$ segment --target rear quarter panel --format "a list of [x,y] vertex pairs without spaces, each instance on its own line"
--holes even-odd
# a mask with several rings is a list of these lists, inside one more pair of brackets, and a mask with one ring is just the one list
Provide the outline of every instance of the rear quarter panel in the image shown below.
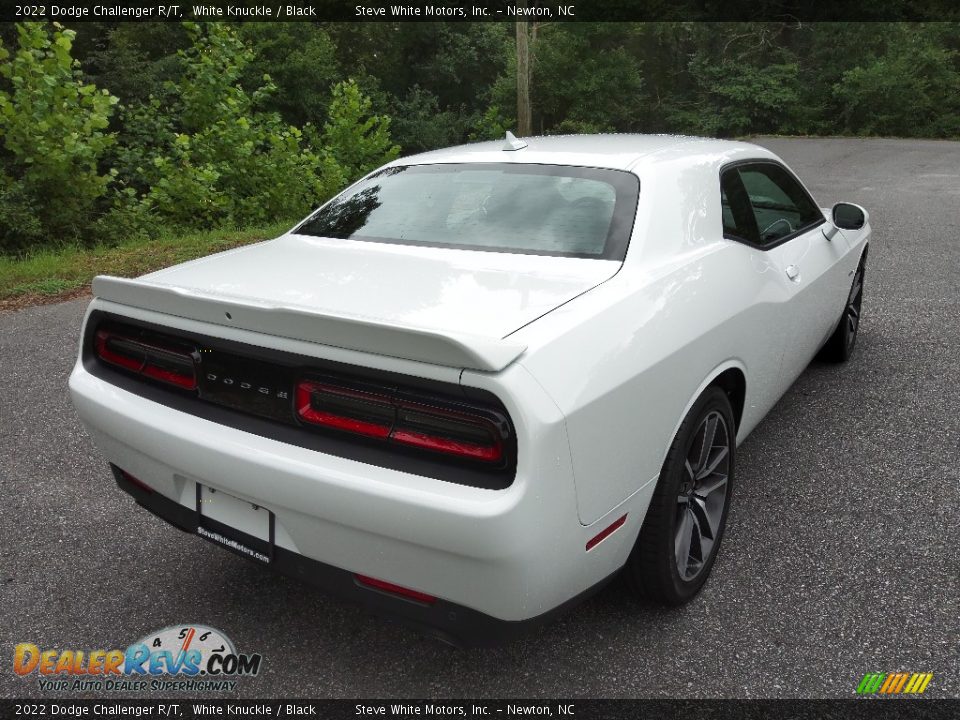
[[581,523],[591,524],[639,488],[657,479],[673,436],[688,409],[709,382],[727,368],[737,367],[746,375],[745,407],[737,438],[741,441],[779,398],[779,371],[785,330],[777,321],[784,299],[782,283],[751,247],[721,239],[719,186],[713,162],[709,159],[695,172],[686,167],[659,169],[655,182],[641,180],[641,202],[627,262],[613,279],[512,335],[529,346],[519,361],[555,400],[566,418]]

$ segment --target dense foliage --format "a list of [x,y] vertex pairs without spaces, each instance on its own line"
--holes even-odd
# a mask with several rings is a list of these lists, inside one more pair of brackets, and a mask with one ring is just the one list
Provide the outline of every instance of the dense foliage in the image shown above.
[[4,151],[0,168],[0,226],[3,230],[0,242],[5,249],[17,250],[42,241],[50,234],[73,235],[91,222],[95,201],[105,193],[111,176],[99,170],[99,160],[114,139],[106,131],[116,97],[82,80],[79,65],[71,56],[73,32],[57,29],[51,33],[38,24],[18,25],[18,48],[12,55],[0,46],[0,75],[6,82],[0,93],[0,126]]
[[[501,136],[517,118],[515,28],[510,23],[293,23],[203,24],[84,23],[69,29],[44,24],[0,25],[0,252],[19,252],[43,243],[112,242],[134,235],[154,236],[161,227],[201,228],[245,225],[301,215],[347,183],[391,157],[460,142]],[[674,132],[726,136],[766,133],[957,137],[960,133],[960,27],[955,23],[852,23],[802,24],[766,23],[531,23],[528,27],[532,121],[535,132]]]
[[[279,89],[268,73],[253,69],[262,61],[247,35],[260,36],[223,24],[182,24],[176,36],[183,47],[153,46],[163,56],[152,59],[121,26],[106,31],[107,47],[90,52],[94,64],[130,93],[115,113],[118,98],[98,86],[101,77],[81,73],[81,63],[72,56],[76,31],[28,22],[17,26],[16,51],[0,50],[0,126],[0,251],[18,253],[38,246],[77,241],[111,243],[138,236],[156,237],[165,226],[186,229],[260,225],[301,216],[352,180],[398,155],[399,149],[389,138],[390,119],[373,112],[372,103],[351,78],[325,84],[323,103],[316,97],[295,108],[323,108],[316,120],[293,125],[282,112],[285,103],[275,104]],[[118,58],[128,63],[140,81],[127,83],[110,63]],[[313,48],[323,54],[330,43]]]

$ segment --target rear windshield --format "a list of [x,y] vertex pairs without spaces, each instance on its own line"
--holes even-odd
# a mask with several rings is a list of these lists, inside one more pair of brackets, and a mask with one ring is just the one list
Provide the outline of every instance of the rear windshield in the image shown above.
[[635,175],[622,171],[581,167],[523,164],[438,164],[390,167],[366,179],[332,200],[299,226],[294,232],[315,236],[412,245],[533,254],[623,260],[637,207],[639,180]]

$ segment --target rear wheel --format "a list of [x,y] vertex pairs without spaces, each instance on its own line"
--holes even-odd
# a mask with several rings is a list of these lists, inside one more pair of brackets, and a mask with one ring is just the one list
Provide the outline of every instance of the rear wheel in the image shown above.
[[635,589],[651,599],[669,605],[677,605],[687,602],[702,588],[713,566],[724,532],[734,478],[735,428],[731,406],[725,392],[720,387],[710,387],[696,402],[681,425],[668,453],[638,539],[625,569],[628,580]]
[[861,259],[855,274],[844,310],[836,329],[820,352],[819,357],[829,362],[846,362],[852,354],[857,338],[860,322],[862,304],[866,256]]

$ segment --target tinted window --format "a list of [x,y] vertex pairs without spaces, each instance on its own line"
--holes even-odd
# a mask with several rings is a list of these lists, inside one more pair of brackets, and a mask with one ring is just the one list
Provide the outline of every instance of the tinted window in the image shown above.
[[721,200],[724,236],[755,243],[759,243],[759,236],[753,210],[738,171],[734,168],[724,172],[721,177]]
[[761,245],[771,245],[798,231],[824,221],[823,215],[800,184],[781,166],[771,163],[758,163],[734,168],[738,173],[752,207]]
[[349,189],[305,221],[295,232],[317,236],[392,243],[537,254],[623,259],[638,202],[639,182],[635,175],[621,171],[574,167],[521,164],[439,164],[389,168]]

